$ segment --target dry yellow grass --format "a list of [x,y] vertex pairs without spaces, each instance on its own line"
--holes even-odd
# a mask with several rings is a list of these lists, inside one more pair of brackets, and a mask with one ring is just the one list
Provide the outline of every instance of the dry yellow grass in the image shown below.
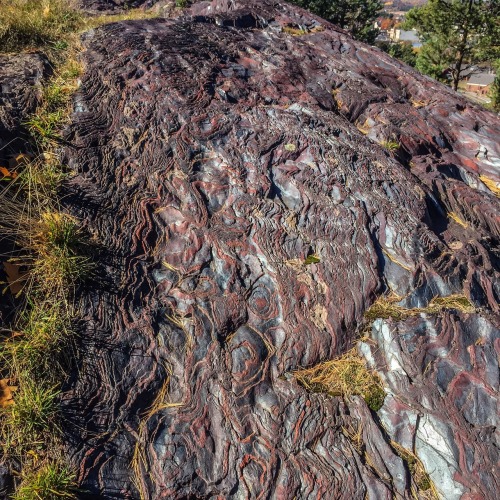
[[468,226],[467,222],[460,218],[460,216],[454,212],[449,212],[448,215],[449,219],[450,218],[460,225],[464,228],[467,228]]
[[44,48],[51,51],[64,49],[67,44],[66,37],[81,28],[83,19],[81,14],[75,9],[74,2],[69,0],[0,0],[0,51],[16,51],[27,49]]
[[412,494],[415,499],[420,500],[438,500],[440,498],[435,486],[421,461],[412,451],[408,450],[400,445],[396,441],[391,441],[390,444],[397,454],[406,464],[411,475],[415,485],[412,489]]
[[370,321],[380,318],[385,319],[391,318],[400,321],[406,318],[424,313],[429,314],[436,314],[447,309],[455,309],[461,312],[468,313],[474,312],[475,308],[465,296],[460,294],[456,294],[445,297],[437,297],[431,300],[428,306],[424,308],[405,308],[397,304],[397,303],[404,299],[394,294],[381,297],[365,312],[365,318]]
[[325,392],[333,396],[349,397],[355,395],[361,396],[366,402],[370,408],[376,411],[382,406],[385,395],[380,379],[374,371],[368,370],[363,359],[354,347],[348,352],[333,360],[322,362],[312,367],[298,370],[293,373],[299,383],[309,390],[316,392]]
[[167,367],[167,376],[153,403],[141,420],[139,426],[137,441],[134,450],[131,466],[134,473],[134,477],[133,481],[138,491],[141,500],[147,499],[147,492],[144,485],[143,479],[143,471],[148,469],[147,459],[144,448],[144,442],[146,437],[147,423],[154,415],[163,410],[170,408],[181,407],[183,403],[177,403],[167,402],[169,390],[171,372]]
[[493,180],[485,176],[481,175],[479,178],[496,196],[500,196],[500,183]]

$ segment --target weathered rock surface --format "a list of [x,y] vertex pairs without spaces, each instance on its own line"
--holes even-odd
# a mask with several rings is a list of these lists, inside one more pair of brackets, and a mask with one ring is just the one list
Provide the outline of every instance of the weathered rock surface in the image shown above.
[[[271,2],[217,1],[195,5],[185,19],[126,22],[106,26],[84,36],[86,73],[75,100],[65,157],[77,173],[68,186],[67,206],[83,219],[95,245],[99,266],[94,280],[80,295],[83,319],[81,364],[65,394],[68,445],[90,498],[367,498],[410,498],[414,485],[405,465],[388,442],[390,438],[417,453],[444,498],[495,499],[498,492],[499,202],[494,193],[499,181],[500,120],[375,49],[352,40],[346,33],[295,7]],[[392,291],[404,297],[402,306],[425,307],[432,297],[464,293],[479,310],[474,315],[448,310],[438,315],[422,314],[404,321],[376,320],[361,351],[383,376],[388,397],[377,415],[359,397],[349,401],[305,391],[289,374],[293,369],[331,359],[354,345],[367,308],[382,294]],[[393,156],[379,144],[389,141],[400,144]],[[362,444],[349,437],[348,429],[361,429]],[[310,254],[318,255],[320,263],[304,264]],[[304,30],[303,36],[293,36],[287,28]]]
[[0,55],[0,162],[4,162],[15,152],[24,151],[27,145],[23,139],[23,124],[35,110],[41,96],[41,82],[49,75],[49,65],[45,57],[36,53],[29,54],[7,55]]

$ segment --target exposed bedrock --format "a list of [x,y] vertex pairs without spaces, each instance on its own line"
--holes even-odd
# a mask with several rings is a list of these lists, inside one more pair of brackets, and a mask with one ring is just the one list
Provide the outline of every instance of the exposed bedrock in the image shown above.
[[49,74],[49,64],[45,57],[37,53],[30,54],[0,55],[0,165],[6,165],[12,154],[26,151],[29,140],[24,133],[24,123],[36,109],[41,97],[41,85],[43,81]]
[[[373,48],[352,40],[346,33],[297,8],[273,2],[216,2],[196,4],[185,19],[118,22],[84,35],[86,69],[67,133],[66,161],[77,172],[68,185],[66,205],[83,219],[99,263],[93,280],[80,294],[82,317],[81,363],[65,396],[68,446],[90,498],[374,498],[410,498],[415,485],[408,469],[391,444],[391,439],[417,454],[444,498],[494,499],[498,490],[498,326],[499,156],[500,119]],[[289,372],[333,358],[355,345],[368,307],[380,296],[391,291],[403,297],[401,306],[425,308],[433,297],[465,294],[478,310],[472,315],[448,309],[438,314],[418,314],[401,321],[376,320],[360,350],[382,376],[388,397],[377,415],[357,396],[351,401],[305,391]],[[358,428],[361,442],[351,435]]]

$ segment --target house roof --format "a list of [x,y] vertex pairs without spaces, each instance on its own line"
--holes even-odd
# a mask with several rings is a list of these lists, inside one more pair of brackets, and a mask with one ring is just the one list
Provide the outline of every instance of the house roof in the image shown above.
[[473,74],[468,81],[468,84],[472,85],[485,86],[491,85],[494,82],[495,78],[495,74],[489,73],[476,73],[478,74]]

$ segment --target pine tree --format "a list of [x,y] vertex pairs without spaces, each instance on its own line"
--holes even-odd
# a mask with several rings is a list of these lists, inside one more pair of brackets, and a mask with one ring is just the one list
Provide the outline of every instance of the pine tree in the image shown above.
[[370,43],[374,42],[379,30],[374,27],[375,20],[381,12],[383,5],[380,0],[290,0],[294,3],[351,32],[354,38]]
[[496,111],[500,112],[500,59],[493,64],[496,68],[496,76],[490,92],[492,108]]
[[408,29],[415,28],[424,43],[418,57],[417,68],[422,72],[441,79],[448,73],[452,79],[452,86],[456,91],[464,72],[473,65],[497,57],[500,50],[500,0],[430,0],[426,5],[412,9],[408,12],[404,27]]

